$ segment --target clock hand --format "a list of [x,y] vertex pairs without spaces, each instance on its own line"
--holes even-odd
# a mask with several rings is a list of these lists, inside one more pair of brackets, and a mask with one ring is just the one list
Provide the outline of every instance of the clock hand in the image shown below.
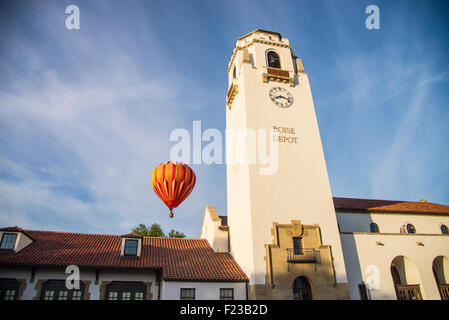
[[287,99],[287,98],[281,95],[274,97],[277,98],[282,98]]

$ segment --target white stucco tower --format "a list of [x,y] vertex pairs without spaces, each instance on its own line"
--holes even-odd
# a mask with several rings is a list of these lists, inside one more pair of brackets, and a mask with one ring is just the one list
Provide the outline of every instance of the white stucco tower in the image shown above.
[[[295,56],[288,39],[275,32],[257,30],[238,39],[230,61],[228,70],[229,80],[226,113],[226,128],[247,130],[272,129],[276,131],[278,137],[266,137],[278,140],[278,159],[272,158],[277,164],[274,172],[261,172],[261,168],[273,167],[273,163],[261,165],[259,155],[257,164],[243,163],[227,163],[227,192],[228,222],[230,234],[230,250],[235,259],[247,274],[250,280],[250,297],[255,298],[258,287],[262,288],[266,284],[267,264],[267,255],[266,244],[273,244],[272,223],[288,224],[298,220],[305,225],[318,225],[321,233],[322,244],[331,247],[335,284],[346,284],[347,280],[341,244],[328,176],[308,76],[304,71],[301,60]],[[249,143],[244,146],[245,157],[251,158],[251,153],[255,146]],[[231,140],[227,138],[226,143],[229,149]]]

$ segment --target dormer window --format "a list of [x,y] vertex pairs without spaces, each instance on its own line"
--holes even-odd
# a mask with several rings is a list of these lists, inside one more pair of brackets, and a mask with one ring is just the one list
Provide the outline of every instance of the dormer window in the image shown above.
[[17,237],[17,234],[13,233],[4,233],[2,236],[1,242],[0,245],[0,249],[14,249]]
[[119,254],[123,257],[139,257],[141,256],[142,246],[142,236],[132,233],[130,234],[122,235],[121,254]]
[[268,51],[267,56],[267,63],[268,67],[281,69],[280,59],[279,55],[274,51]]
[[135,256],[137,255],[138,245],[138,240],[134,240],[126,239],[125,242],[124,255],[129,256]]

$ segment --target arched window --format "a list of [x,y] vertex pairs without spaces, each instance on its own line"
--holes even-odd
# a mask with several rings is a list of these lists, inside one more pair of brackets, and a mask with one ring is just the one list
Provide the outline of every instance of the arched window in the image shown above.
[[449,265],[449,258],[448,258],[444,256],[437,256],[433,261],[432,268],[436,283],[439,289],[441,298],[443,300],[449,300],[449,283],[448,285],[449,280],[445,275],[447,274]]
[[443,224],[440,226],[442,234],[449,234],[449,230],[447,226]]
[[408,223],[406,227],[407,231],[407,233],[416,233],[416,230],[413,224],[409,223]]
[[280,61],[280,58],[278,54],[277,53],[273,51],[269,51],[267,54],[267,63],[268,67],[281,69]]
[[378,233],[380,232],[379,229],[378,225],[376,223],[372,222],[371,224],[370,222],[370,232],[374,233]]
[[236,78],[236,68],[234,65],[233,72],[233,79]]
[[305,277],[301,276],[297,278],[296,278],[293,284],[293,294],[294,300],[312,300],[312,294],[310,285],[308,281]]

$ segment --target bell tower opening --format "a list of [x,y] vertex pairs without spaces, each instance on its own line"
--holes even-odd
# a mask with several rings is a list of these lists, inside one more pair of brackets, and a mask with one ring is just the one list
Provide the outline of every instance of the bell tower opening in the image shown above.
[[271,50],[267,52],[267,63],[268,67],[274,68],[281,69],[280,57],[279,56],[275,51],[271,51]]

